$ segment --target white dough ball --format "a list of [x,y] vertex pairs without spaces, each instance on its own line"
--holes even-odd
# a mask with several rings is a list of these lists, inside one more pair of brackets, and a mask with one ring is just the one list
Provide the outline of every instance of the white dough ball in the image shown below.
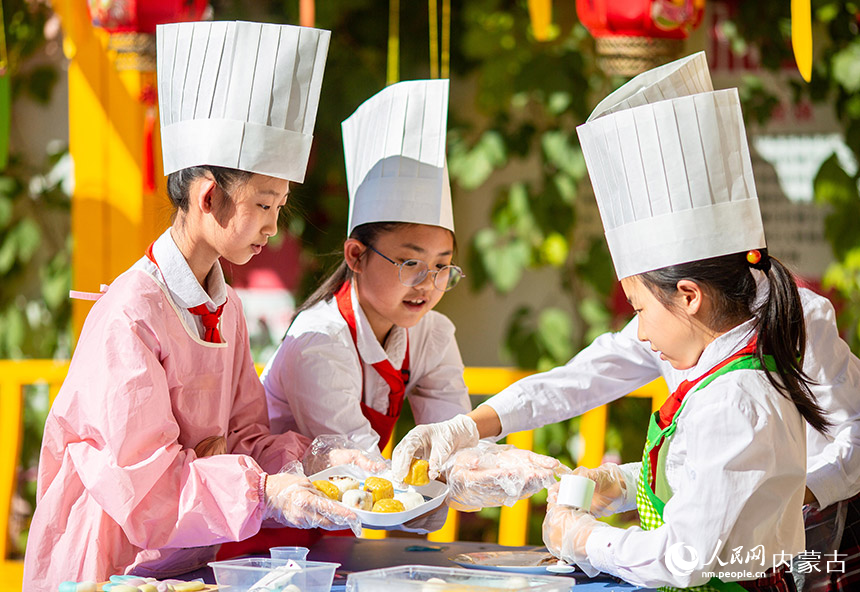
[[370,511],[373,504],[373,497],[370,492],[355,489],[344,492],[341,502],[345,505],[351,508]]

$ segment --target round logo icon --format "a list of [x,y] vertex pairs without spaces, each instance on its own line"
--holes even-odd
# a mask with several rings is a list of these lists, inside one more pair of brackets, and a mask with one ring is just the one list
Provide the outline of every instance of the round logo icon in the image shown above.
[[679,542],[672,545],[667,551],[665,559],[667,567],[671,573],[680,576],[685,576],[689,575],[696,569],[699,560],[697,551],[691,546]]

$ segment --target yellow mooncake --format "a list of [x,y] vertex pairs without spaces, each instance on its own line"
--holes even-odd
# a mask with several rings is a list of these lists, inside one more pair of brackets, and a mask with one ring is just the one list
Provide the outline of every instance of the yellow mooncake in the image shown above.
[[327,497],[338,502],[340,499],[340,489],[333,483],[326,480],[317,480],[313,482],[314,487],[321,492]]
[[419,459],[413,459],[408,473],[404,480],[405,485],[420,486],[427,485],[429,482],[429,463],[427,460]]
[[364,486],[364,490],[372,493],[374,503],[375,503],[383,499],[393,498],[394,492],[392,483],[388,480],[383,478],[373,476],[366,478]]
[[390,498],[382,499],[375,502],[372,508],[372,512],[387,513],[401,512],[406,510],[402,502],[401,501]]

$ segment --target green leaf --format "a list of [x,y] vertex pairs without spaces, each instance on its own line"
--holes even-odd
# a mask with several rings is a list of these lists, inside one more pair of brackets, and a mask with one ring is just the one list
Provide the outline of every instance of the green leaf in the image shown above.
[[9,232],[2,240],[2,244],[0,244],[0,276],[4,275],[10,271],[14,265],[17,259],[18,248],[17,245],[17,235],[13,232]]
[[494,130],[487,130],[471,150],[467,149],[462,143],[454,143],[451,147],[448,159],[448,165],[451,175],[465,190],[471,190],[481,186],[495,169],[503,166],[507,161],[504,139],[500,133]]
[[8,225],[12,217],[14,207],[11,199],[4,195],[0,194],[0,230],[5,229]]
[[860,220],[860,198],[855,180],[844,171],[834,152],[821,166],[814,180],[814,198],[818,203],[827,204],[830,210],[825,219],[825,234],[837,258],[842,258],[853,247],[860,245],[860,235],[857,231],[857,220]]
[[586,174],[585,164],[581,150],[578,145],[571,145],[568,141],[569,134],[559,130],[545,132],[541,139],[541,145],[544,153],[548,161],[558,169],[565,172],[575,179],[581,179]]
[[41,232],[39,226],[32,220],[28,218],[23,218],[13,230],[17,236],[18,253],[17,258],[21,263],[25,263],[29,262],[33,254],[39,246],[41,242]]
[[540,248],[541,259],[550,265],[557,267],[561,267],[566,261],[569,250],[569,246],[565,237],[558,233],[552,233],[546,237]]
[[849,93],[854,93],[860,90],[860,41],[855,41],[835,54],[832,59],[832,71],[834,80],[840,84]]
[[550,307],[541,311],[538,318],[538,325],[537,329],[540,342],[544,347],[552,360],[552,367],[565,362],[573,356],[572,338],[573,330],[570,315],[559,308]]

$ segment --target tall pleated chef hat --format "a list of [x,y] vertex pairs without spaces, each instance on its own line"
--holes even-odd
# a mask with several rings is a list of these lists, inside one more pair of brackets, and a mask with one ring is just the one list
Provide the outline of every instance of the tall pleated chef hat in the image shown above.
[[450,185],[445,157],[449,80],[418,80],[400,82],[387,87],[363,103],[342,125],[345,161],[350,204],[347,235],[358,225],[374,222],[405,222],[438,226],[454,231]]
[[303,27],[245,22],[189,22],[157,26],[157,68],[163,154],[165,175],[191,166],[212,165],[257,173],[303,183],[308,160],[330,35],[329,31]]
[[637,76],[601,102],[587,123],[576,128],[601,215],[609,250],[619,279],[682,263],[765,247],[766,243],[737,89],[712,91],[704,54],[696,54]]

